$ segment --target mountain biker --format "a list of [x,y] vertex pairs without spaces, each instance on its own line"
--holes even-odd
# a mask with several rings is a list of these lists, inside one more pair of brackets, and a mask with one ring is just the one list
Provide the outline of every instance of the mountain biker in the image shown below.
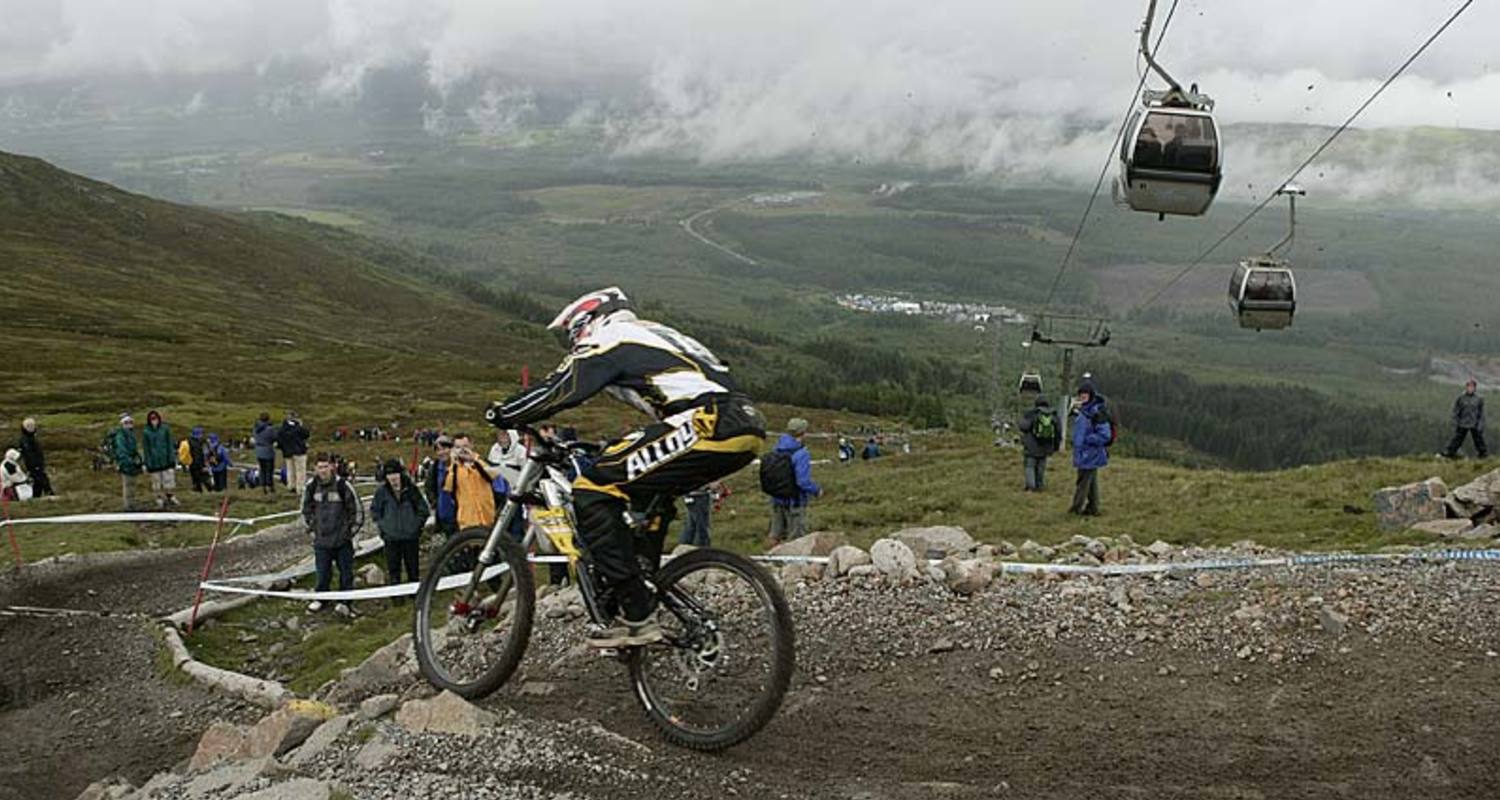
[[[536,385],[487,408],[486,420],[497,427],[516,428],[529,425],[584,402],[602,391],[652,417],[656,421],[613,442],[572,483],[578,528],[600,577],[613,589],[622,613],[614,625],[589,633],[589,644],[603,649],[651,644],[663,638],[653,617],[656,601],[641,573],[628,512],[660,497],[674,498],[735,472],[752,461],[764,444],[765,420],[730,375],[728,367],[699,342],[667,326],[637,318],[628,297],[616,286],[584,294],[564,308],[547,327],[556,332],[570,352],[552,374]],[[660,555],[666,517],[650,532],[653,555]]]

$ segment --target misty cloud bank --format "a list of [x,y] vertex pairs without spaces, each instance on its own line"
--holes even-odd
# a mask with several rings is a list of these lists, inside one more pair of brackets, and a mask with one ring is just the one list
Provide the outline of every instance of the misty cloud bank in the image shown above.
[[[415,75],[394,97],[435,136],[471,131],[505,137],[539,124],[562,124],[597,131],[619,155],[666,154],[712,162],[789,157],[909,164],[1040,182],[1091,183],[1137,76],[1134,33],[1145,3],[1054,0],[1046,3],[888,0],[530,0],[521,3],[486,0],[55,0],[0,0],[0,119],[48,111],[15,99],[29,85],[96,86],[126,78],[178,87],[184,116],[244,103],[274,114],[369,101],[383,75]],[[1338,124],[1455,5],[1374,0],[1265,0],[1227,4],[1182,0],[1162,53],[1173,72],[1215,96],[1223,123]],[[1492,72],[1493,32],[1500,29],[1498,4],[1479,4],[1361,120],[1366,127],[1428,126],[1500,130],[1500,72]],[[1350,199],[1400,192],[1436,204],[1477,191],[1499,200],[1500,154],[1466,148],[1433,162],[1429,138],[1417,138],[1422,152],[1397,151],[1394,163],[1361,158],[1356,145],[1322,171],[1329,189]],[[1308,150],[1275,131],[1252,127],[1228,143],[1227,162],[1235,173],[1274,182]],[[224,75],[242,76],[253,89],[216,90]],[[1225,186],[1233,196],[1259,196],[1249,180]]]

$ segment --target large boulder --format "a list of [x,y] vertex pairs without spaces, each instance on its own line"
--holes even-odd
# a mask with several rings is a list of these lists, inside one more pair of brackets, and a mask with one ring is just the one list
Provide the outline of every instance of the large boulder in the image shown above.
[[1414,523],[1409,530],[1451,538],[1456,537],[1473,527],[1471,522],[1467,519],[1441,519]]
[[378,650],[357,666],[345,670],[337,681],[328,691],[326,699],[339,704],[355,703],[369,697],[402,687],[414,677],[417,671],[412,634],[406,633]]
[[396,716],[397,724],[412,732],[433,732],[472,736],[477,735],[498,721],[498,717],[493,713],[479,708],[450,691],[445,691],[436,697],[428,700],[412,700],[401,706]]
[[771,549],[768,555],[790,557],[829,556],[838,547],[848,544],[847,537],[841,533],[825,531],[817,531],[783,543]]
[[826,574],[832,577],[841,577],[847,574],[854,567],[872,563],[870,555],[865,551],[851,545],[844,545],[836,548],[829,554]]
[[[353,714],[344,714],[323,722],[306,739],[287,759],[287,763],[294,767],[304,765],[323,753],[346,732],[354,718]],[[395,695],[389,695],[393,700]]]
[[909,583],[919,578],[916,556],[908,545],[893,539],[880,539],[873,544],[870,553],[873,566],[885,577],[898,583]]
[[944,576],[943,580],[948,589],[958,594],[968,595],[980,591],[989,586],[996,574],[998,568],[994,562],[980,559],[960,559],[955,556],[950,556],[941,563],[940,567]]
[[1500,494],[1500,468],[1484,474],[1462,485],[1451,490],[1445,500],[1451,516],[1476,520],[1497,505],[1496,499]]
[[969,533],[962,528],[953,526],[936,526],[932,527],[910,528],[898,531],[889,537],[908,546],[919,559],[933,558],[941,559],[951,555],[966,555],[972,553],[978,544]]
[[247,736],[247,730],[241,726],[223,721],[214,721],[202,736],[194,753],[189,762],[189,769],[198,770],[207,768],[218,762],[237,760],[243,757]]
[[299,777],[250,794],[238,795],[238,800],[329,800],[334,794],[333,789],[327,783],[309,778]]
[[1374,493],[1373,500],[1378,525],[1382,530],[1395,531],[1405,530],[1418,522],[1442,519],[1447,516],[1443,500],[1447,493],[1446,485],[1440,478],[1434,477],[1423,481],[1402,486],[1382,488]]
[[807,562],[794,562],[786,564],[782,569],[780,577],[782,585],[787,588],[801,583],[815,583],[822,579],[825,572],[825,564]]
[[307,739],[316,729],[333,716],[333,709],[324,704],[307,701],[292,701],[263,718],[247,731],[243,753],[245,758],[256,758],[281,756]]

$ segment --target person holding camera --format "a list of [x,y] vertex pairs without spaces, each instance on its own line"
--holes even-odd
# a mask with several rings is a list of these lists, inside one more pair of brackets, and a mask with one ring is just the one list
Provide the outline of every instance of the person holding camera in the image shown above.
[[1077,390],[1077,412],[1073,420],[1072,439],[1074,465],[1077,471],[1076,489],[1068,512],[1085,516],[1099,516],[1099,494],[1098,471],[1108,465],[1108,448],[1114,439],[1108,411],[1103,398],[1099,396],[1091,380],[1085,380]]
[[454,443],[450,459],[451,466],[444,478],[442,490],[452,496],[456,504],[457,525],[460,531],[474,527],[491,528],[497,516],[493,485],[498,469],[492,468],[476,455],[470,435],[458,432],[454,437]]

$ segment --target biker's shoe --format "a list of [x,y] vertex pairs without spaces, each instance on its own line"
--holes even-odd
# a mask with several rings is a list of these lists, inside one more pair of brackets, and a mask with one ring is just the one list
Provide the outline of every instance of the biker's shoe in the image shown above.
[[658,624],[652,619],[637,623],[620,618],[611,626],[592,630],[587,634],[586,641],[589,647],[600,649],[615,649],[648,645],[662,641],[663,637]]

